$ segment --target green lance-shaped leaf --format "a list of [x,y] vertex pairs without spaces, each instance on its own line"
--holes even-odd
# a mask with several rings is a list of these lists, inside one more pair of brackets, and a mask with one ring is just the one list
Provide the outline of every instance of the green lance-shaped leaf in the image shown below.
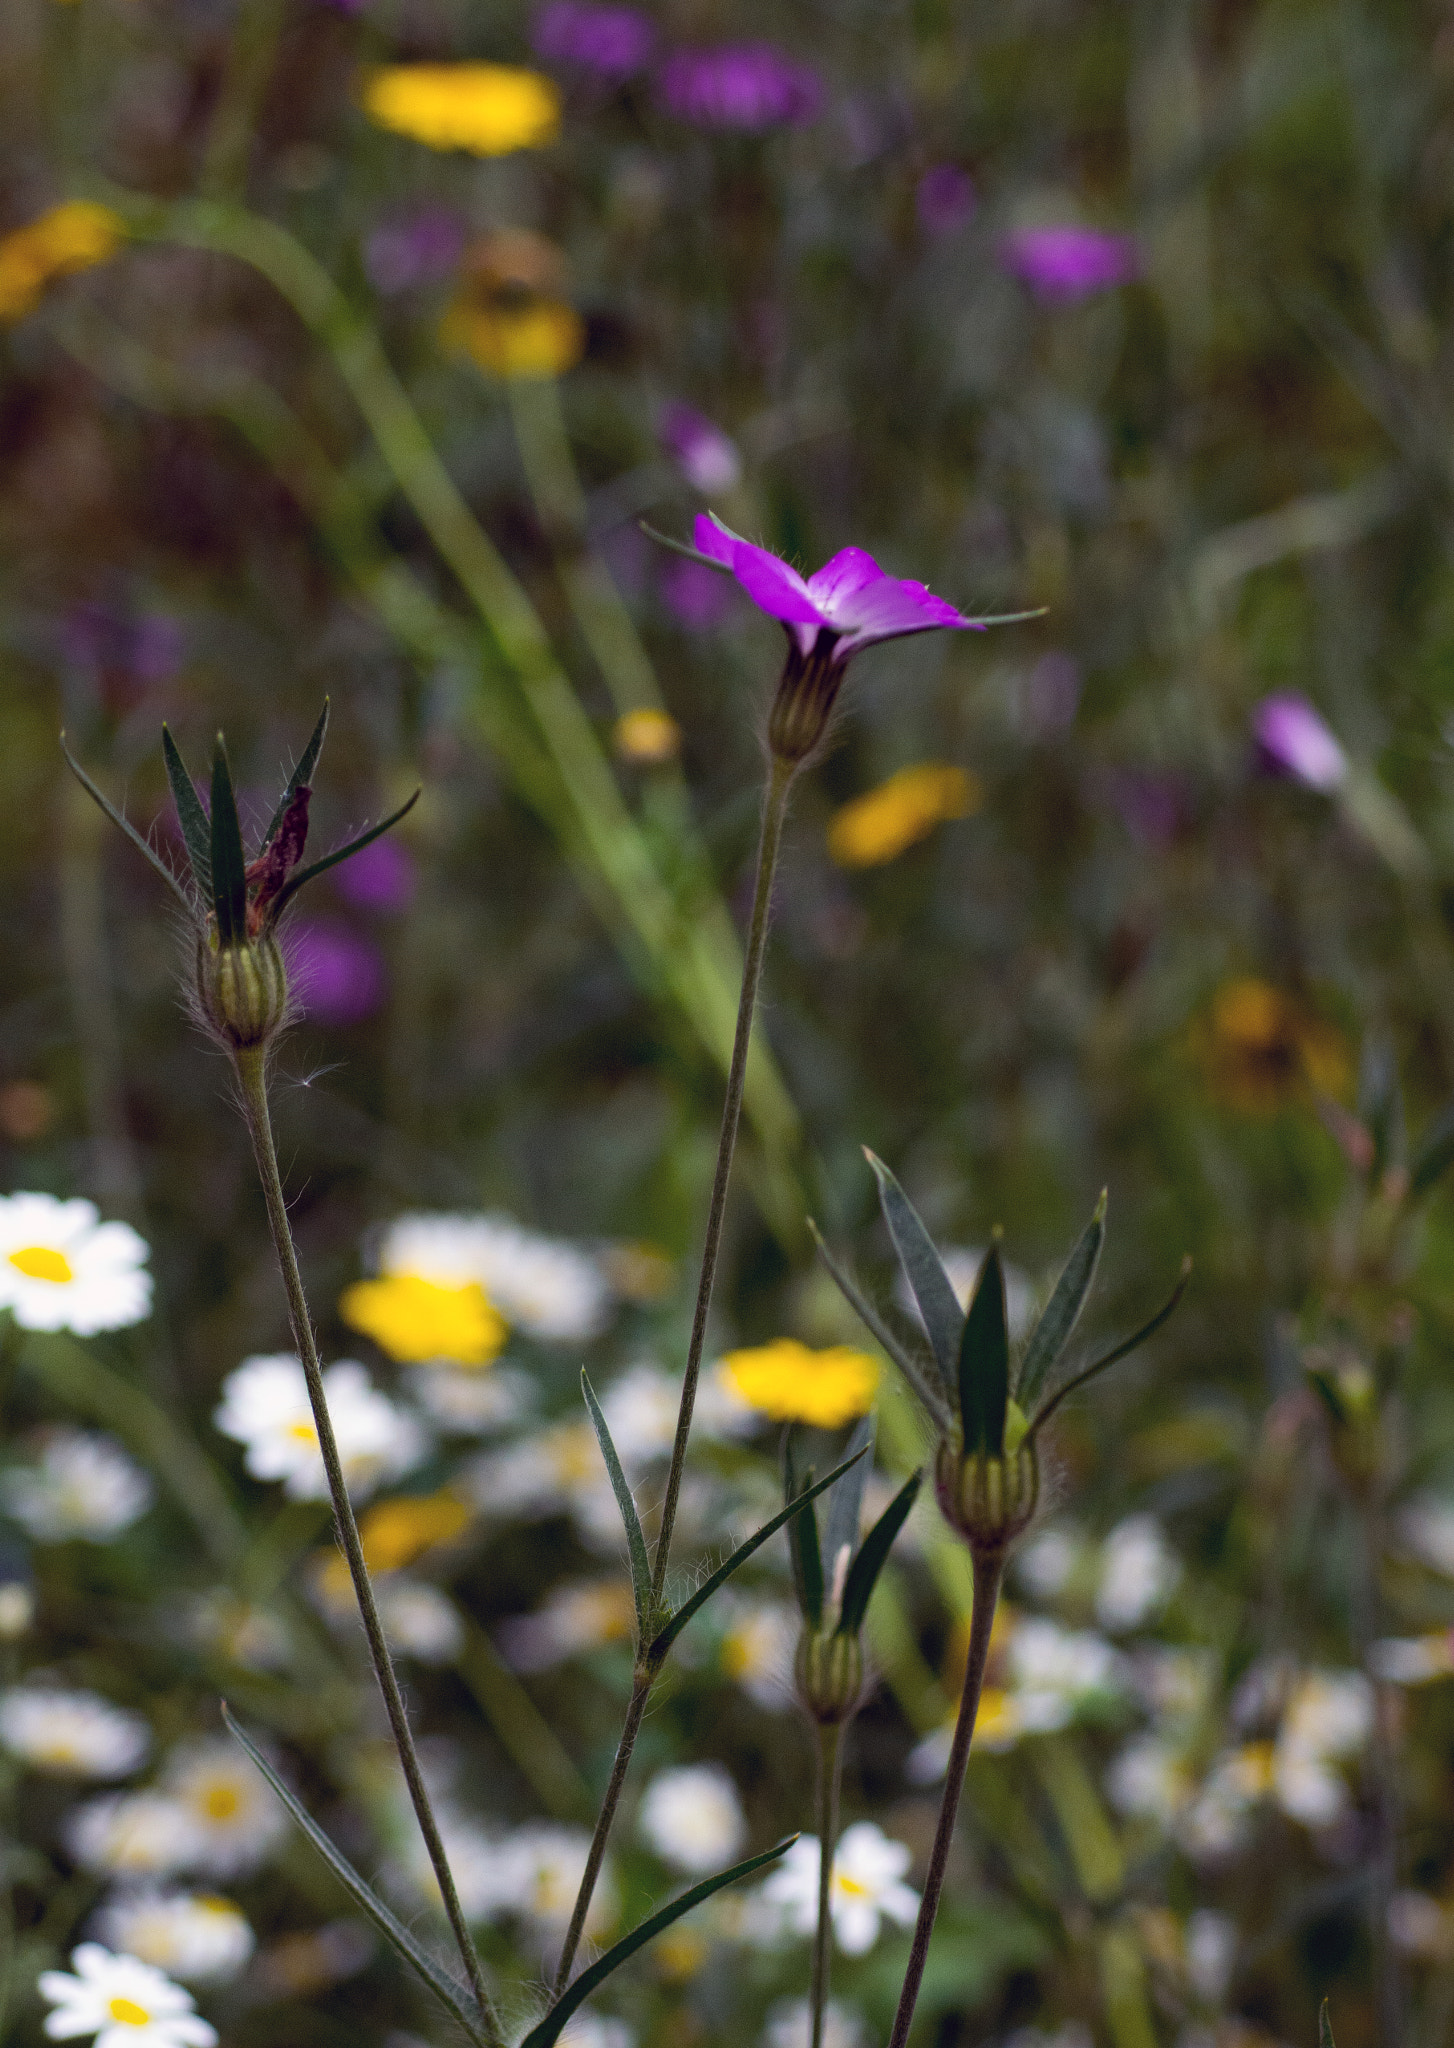
[[275,810],[263,839],[264,848],[272,842],[298,789],[305,786],[311,787],[313,776],[326,734],[330,715],[330,700],[325,697],[321,714]]
[[213,763],[211,783],[210,856],[213,907],[217,921],[219,944],[224,947],[243,944],[246,940],[246,865],[234,790],[223,737],[219,733]]
[[162,744],[165,767],[195,884],[204,901],[211,900],[211,828],[194,783],[165,722],[162,728]]
[[1454,1161],[1454,1101],[1431,1119],[1421,1134],[1410,1167],[1410,1193],[1416,1197],[1425,1194],[1436,1184]]
[[1103,1190],[1090,1222],[1074,1248],[1031,1335],[1020,1366],[1014,1397],[1023,1411],[1030,1412],[1040,1397],[1046,1378],[1061,1355],[1074,1330],[1093,1285],[1104,1240],[1108,1192]]
[[695,1885],[647,1919],[574,1979],[541,2021],[524,2038],[519,2048],[551,2048],[575,2012],[614,1971],[674,1922],[723,1889],[782,1857],[798,1838],[795,1834],[763,1852]]
[[1319,2048],[1336,2048],[1330,2017],[1328,2000],[1325,1998],[1321,2005],[1319,2019]]
[[900,1490],[871,1529],[849,1571],[843,1594],[837,1633],[855,1635],[862,1629],[874,1587],[890,1553],[893,1544],[916,1500],[922,1481],[922,1471],[916,1471]]
[[997,1458],[1003,1456],[1009,1389],[1009,1350],[1004,1275],[998,1245],[992,1245],[981,1265],[965,1320],[958,1358],[959,1395],[965,1454],[982,1453]]
[[400,1956],[414,1970],[474,2042],[486,2048],[489,2040],[472,1993],[431,1957],[317,1825],[223,1703],[222,1712],[226,1726],[251,1759],[350,1896]]
[[398,824],[414,807],[423,791],[417,788],[402,805],[379,823],[369,828],[347,843],[292,874],[276,900],[279,911],[303,886],[327,870],[348,859]]
[[582,1371],[581,1384],[588,1411],[607,1469],[612,1489],[625,1526],[640,1642],[644,1645],[650,1639],[651,1595],[651,1571],[643,1532],[630,1486],[612,1440],[606,1420],[586,1374]]
[[755,1551],[791,1519],[803,1513],[810,1503],[838,1481],[856,1460],[849,1459],[839,1464],[825,1477],[804,1488],[797,1497],[763,1525],[726,1560],[666,1622],[649,1646],[648,1661],[653,1669],[659,1668],[675,1639],[690,1620]]
[[[870,1454],[862,1458],[828,1496],[825,1523],[825,1550],[827,1570],[830,1580],[835,1579],[839,1569],[839,1558],[846,1548],[850,1554],[858,1547],[864,1490],[874,1464]],[[855,1457],[861,1451],[871,1453],[875,1441],[876,1417],[872,1410],[857,1423],[844,1450],[844,1457]]]
[[1167,1302],[1147,1323],[1090,1365],[1074,1375],[1044,1402],[1029,1424],[1029,1434],[1033,1436],[1064,1399],[1104,1371],[1136,1350],[1161,1328],[1174,1312],[1184,1294],[1192,1269],[1192,1259],[1188,1255],[1183,1260],[1177,1284]]
[[882,1208],[895,1248],[920,1310],[946,1390],[952,1400],[955,1396],[958,1358],[965,1317],[953,1287],[924,1225],[889,1168],[865,1147],[865,1155],[877,1179]]
[[63,732],[60,737],[61,752],[77,780],[112,823],[116,825],[171,889],[190,916],[195,916],[194,905],[177,877],[145,839],[109,801],[70,753]]
[[680,541],[662,532],[643,519],[637,522],[639,530],[652,541],[686,558],[731,578],[734,573],[730,565],[704,553],[689,544]]
[[[811,1505],[794,1517],[787,1524],[795,1592],[801,1612],[809,1625],[815,1629],[821,1623],[824,1592],[824,1575],[815,1508]],[[793,1434],[791,1427],[785,1432],[783,1450],[785,1500],[790,1507],[813,1482],[814,1474],[811,1466],[799,1474],[793,1455]]]
[[941,1433],[947,1432],[951,1424],[952,1412],[935,1361],[916,1356],[896,1333],[892,1331],[829,1250],[814,1220],[808,1217],[807,1225],[822,1262],[842,1294],[877,1342],[903,1373],[912,1390]]

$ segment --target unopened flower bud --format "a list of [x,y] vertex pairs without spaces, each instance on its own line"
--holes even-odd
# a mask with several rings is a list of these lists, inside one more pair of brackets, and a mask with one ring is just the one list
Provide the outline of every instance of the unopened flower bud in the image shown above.
[[197,995],[203,1019],[228,1046],[238,1051],[259,1048],[283,1026],[288,1008],[288,986],[283,956],[275,938],[269,933],[254,941],[222,947],[216,943],[215,932],[199,938],[197,956]]
[[842,682],[846,662],[834,656],[839,636],[825,628],[818,631],[811,651],[805,654],[791,636],[788,653],[769,719],[768,733],[770,749],[776,758],[796,766],[812,752],[824,735]]
[[800,1639],[795,1660],[795,1679],[799,1699],[812,1719],[821,1725],[834,1726],[850,1719],[859,1704],[864,1684],[864,1655],[857,1633],[805,1629]]
[[964,1455],[950,1442],[941,1443],[936,1462],[936,1491],[940,1508],[949,1524],[961,1533],[974,1554],[1001,1555],[1032,1520],[1038,1500],[1038,1464],[1033,1441],[1028,1438],[999,1458],[982,1452]]

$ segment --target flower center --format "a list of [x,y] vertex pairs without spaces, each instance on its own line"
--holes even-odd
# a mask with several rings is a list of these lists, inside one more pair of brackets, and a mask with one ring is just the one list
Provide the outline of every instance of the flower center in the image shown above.
[[313,1424],[305,1421],[298,1421],[289,1426],[288,1433],[294,1439],[312,1444],[317,1444],[317,1433]]
[[838,1873],[836,1879],[837,1886],[840,1892],[852,1898],[868,1896],[868,1887],[859,1881],[842,1873]]
[[146,2009],[128,1998],[117,1996],[109,2001],[108,2010],[112,2020],[121,2024],[138,2027],[150,2025],[151,2015]]
[[226,1785],[216,1785],[207,1790],[202,1801],[203,1809],[209,1819],[220,1821],[230,1819],[238,1812],[241,1803],[237,1789]]
[[67,1284],[75,1278],[73,1269],[63,1254],[47,1246],[32,1246],[19,1249],[9,1254],[9,1263],[26,1277],[58,1284]]

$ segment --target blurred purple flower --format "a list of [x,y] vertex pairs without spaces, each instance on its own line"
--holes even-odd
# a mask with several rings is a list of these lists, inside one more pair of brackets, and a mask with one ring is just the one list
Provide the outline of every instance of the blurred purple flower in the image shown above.
[[382,294],[395,294],[417,286],[439,282],[451,274],[459,259],[465,242],[463,225],[455,214],[441,206],[427,206],[379,224],[368,237],[365,247],[365,268],[372,284]]
[[178,621],[162,613],[146,613],[136,616],[101,602],[89,601],[75,606],[67,615],[60,631],[64,656],[76,665],[114,674],[118,672],[142,688],[166,680],[180,668],[184,653],[184,634]]
[[719,573],[691,560],[678,557],[671,560],[661,574],[661,595],[668,609],[681,625],[691,632],[708,632],[720,622],[730,603],[730,587]]
[[742,460],[735,443],[710,420],[684,403],[673,403],[664,408],[659,427],[660,438],[691,486],[707,497],[733,488],[742,478]]
[[650,59],[655,41],[654,25],[633,7],[583,5],[580,0],[551,0],[536,17],[531,43],[537,55],[546,60],[596,73],[601,78],[619,83],[643,69]]
[[1186,818],[1186,790],[1178,778],[1153,771],[1124,768],[1111,770],[1105,778],[1106,793],[1131,838],[1147,851],[1165,851],[1179,835]]
[[968,173],[955,164],[945,163],[933,167],[920,178],[915,195],[916,210],[920,224],[927,234],[935,238],[947,236],[968,222],[975,212],[976,200],[975,186]]
[[804,124],[815,119],[822,105],[822,86],[815,70],[791,59],[771,44],[756,42],[677,51],[664,62],[657,76],[661,103],[677,118],[704,127],[756,131],[787,123]]
[[413,898],[417,881],[415,863],[406,846],[396,838],[387,835],[372,842],[334,871],[334,884],[339,894],[356,907],[377,912],[398,912],[406,908]]
[[383,958],[372,942],[342,921],[320,916],[298,919],[283,926],[281,938],[295,997],[303,1014],[324,1026],[346,1026],[362,1021],[381,1007],[387,987]]
[[1043,300],[1067,303],[1077,301],[1127,282],[1138,274],[1140,263],[1138,248],[1132,238],[1073,225],[1023,229],[1007,236],[1000,247],[1002,264]]
[[1074,722],[1083,683],[1082,669],[1075,658],[1063,649],[1051,649],[1041,656],[1023,679],[1019,695],[1023,721],[1030,734],[1037,738],[1048,738],[1067,730]]
[[1260,702],[1253,711],[1251,725],[1262,765],[1272,773],[1292,778],[1315,790],[1331,794],[1347,779],[1348,763],[1343,748],[1310,701],[1298,692],[1275,693]]

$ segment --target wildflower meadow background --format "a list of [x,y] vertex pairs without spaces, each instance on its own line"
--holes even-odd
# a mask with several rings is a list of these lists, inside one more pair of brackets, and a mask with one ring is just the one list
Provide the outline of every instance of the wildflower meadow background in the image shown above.
[[[224,1728],[220,1701],[420,1940],[442,1949],[444,1922],[367,1660],[230,1067],[187,1010],[193,941],[162,882],[67,773],[57,736],[170,868],[184,863],[158,728],[200,769],[224,727],[250,849],[329,699],[310,850],[321,853],[423,792],[400,826],[318,880],[279,926],[298,1013],[272,1060],[278,1148],[343,1463],[463,1907],[514,2039],[542,2009],[632,1683],[633,1597],[619,1512],[579,1391],[586,1367],[648,1530],[671,1452],[740,974],[780,629],[734,580],[654,539],[714,541],[705,513],[810,572],[850,547],[992,629],[915,634],[854,656],[829,746],[796,778],[672,1570],[683,1594],[780,1505],[782,1435],[822,1473],[876,1408],[865,1517],[880,1515],[928,1452],[915,1405],[816,1257],[808,1217],[886,1315],[910,1328],[864,1147],[893,1167],[965,1290],[997,1240],[1020,1338],[1105,1188],[1109,1237],[1086,1339],[1102,1349],[1154,1312],[1190,1253],[1192,1282],[1168,1326],[1046,1431],[1039,1514],[1011,1558],[914,2042],[937,2048],[1312,2048],[1326,1995],[1341,2048],[1440,2048],[1454,2036],[1454,959],[1454,18],[1432,0],[659,0],[12,0],[0,34],[0,2042],[96,2037],[104,2048],[417,2048],[455,2038]],[[802,1831],[782,1859],[674,1924],[579,2012],[567,2048],[807,2048],[815,1734],[793,1695],[799,1610],[779,1535],[686,1628],[644,1724],[585,1936],[592,1954],[687,1884]],[[904,1974],[967,1652],[971,1565],[923,1488],[867,1610],[868,1698],[845,1735],[829,2048],[883,2048]]]

